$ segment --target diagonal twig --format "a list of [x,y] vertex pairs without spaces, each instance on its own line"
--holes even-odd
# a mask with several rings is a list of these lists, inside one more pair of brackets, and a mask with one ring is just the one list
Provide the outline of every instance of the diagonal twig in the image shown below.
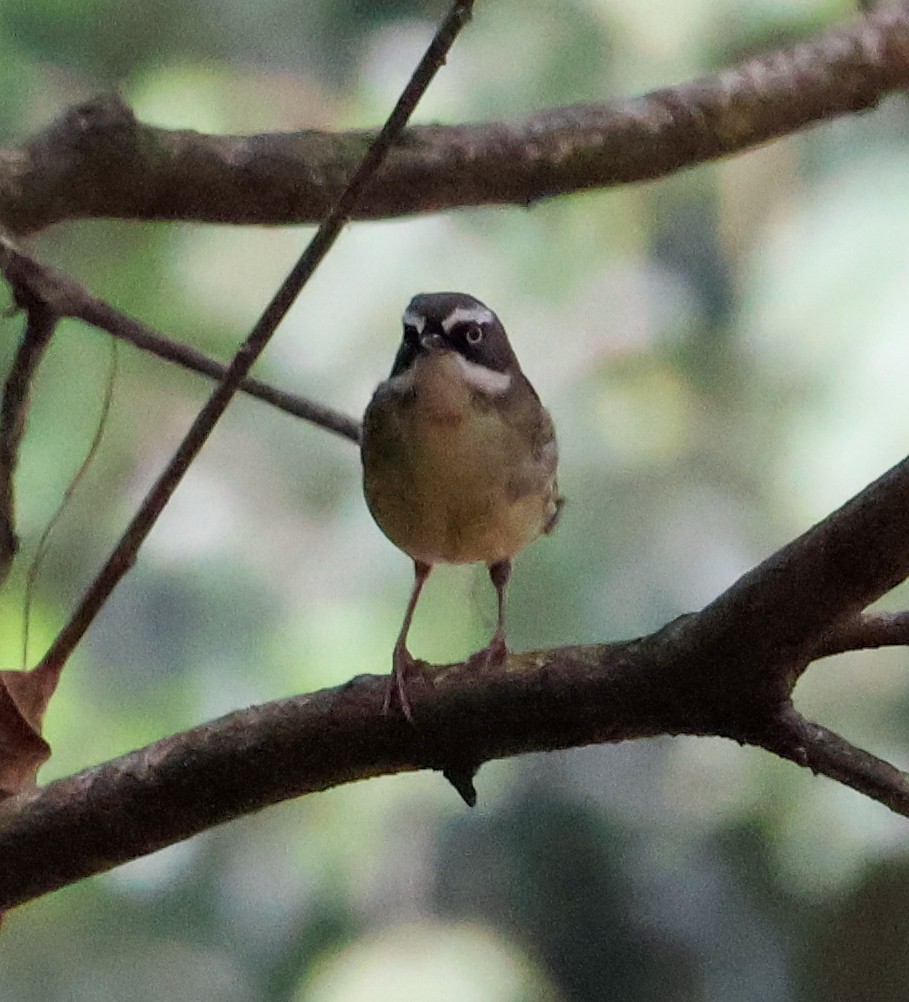
[[781,719],[783,740],[778,742],[772,738],[762,743],[763,747],[810,769],[817,774],[824,775],[882,803],[896,813],[909,817],[909,773],[900,770],[891,764],[853,745],[841,736],[825,727],[807,720],[790,706]]
[[[53,307],[58,316],[79,319],[153,355],[214,379],[223,380],[228,367],[194,348],[170,338],[94,296],[71,276],[40,262],[17,246],[12,240],[0,234],[0,266],[10,283],[17,287],[26,287]],[[254,377],[248,376],[241,381],[240,390],[286,412],[355,442],[359,441],[359,422],[353,418],[301,395],[282,390]]]
[[112,591],[135,561],[138,551],[192,462],[203,446],[245,377],[266,346],[295,299],[330,249],[346,223],[364,190],[406,123],[471,13],[473,0],[456,0],[407,84],[379,135],[366,152],[342,194],[234,357],[223,380],[201,410],[164,470],[150,490],[105,564],[82,597],[71,617],[34,671],[39,674],[57,675]]

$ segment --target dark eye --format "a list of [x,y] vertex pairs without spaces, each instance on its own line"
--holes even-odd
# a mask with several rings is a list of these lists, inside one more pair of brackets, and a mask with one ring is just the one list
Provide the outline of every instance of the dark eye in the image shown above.
[[482,341],[484,334],[482,327],[475,323],[470,323],[465,330],[465,339],[469,345],[477,345]]
[[408,324],[404,324],[403,329],[403,336],[405,341],[410,342],[416,342],[419,337],[419,331],[415,326]]

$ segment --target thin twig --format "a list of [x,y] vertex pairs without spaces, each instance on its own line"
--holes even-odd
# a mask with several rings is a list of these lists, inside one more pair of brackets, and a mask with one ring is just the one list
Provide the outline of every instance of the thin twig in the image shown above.
[[[10,239],[0,235],[0,266],[13,286],[25,286],[52,304],[58,316],[79,319],[151,354],[217,380],[223,379],[229,367],[190,346],[172,339],[94,296],[70,276],[41,262],[21,249]],[[355,442],[359,442],[359,422],[353,418],[301,395],[282,390],[253,377],[247,377],[240,383],[241,390],[288,413]]]
[[909,775],[891,764],[853,745],[841,736],[825,727],[807,720],[791,707],[782,716],[779,740],[772,739],[762,745],[768,750],[839,782],[885,805],[896,813],[909,817]]
[[34,587],[44,562],[53,531],[93,461],[101,444],[113,400],[118,360],[116,339],[110,341],[110,359],[103,397],[92,441],[78,469],[69,482],[57,507],[40,536],[26,577],[23,608],[22,670],[28,669],[28,649],[31,621],[31,615]]
[[15,527],[15,495],[13,479],[22,438],[25,431],[31,382],[38,365],[50,342],[58,319],[57,315],[41,298],[33,297],[25,288],[16,288],[17,303],[28,311],[23,335],[5,383],[0,411],[0,585],[6,579],[19,545]]
[[[192,347],[167,337],[136,321],[96,297],[88,297],[81,302],[79,312],[73,315],[130,343],[143,350],[188,369],[222,381],[228,372],[228,366],[213,359]],[[239,388],[246,393],[293,415],[355,442],[359,441],[359,423],[356,419],[297,394],[282,390],[254,377],[248,376],[242,380]]]
[[165,469],[152,487],[104,566],[84,594],[72,616],[36,669],[36,673],[57,674],[113,590],[134,562],[139,549],[192,462],[205,443],[222,414],[300,292],[330,249],[348,220],[358,200],[391,146],[397,138],[470,15],[473,0],[456,0],[433,39],[376,140],[368,149],[344,191],[234,357],[223,380],[199,413]]

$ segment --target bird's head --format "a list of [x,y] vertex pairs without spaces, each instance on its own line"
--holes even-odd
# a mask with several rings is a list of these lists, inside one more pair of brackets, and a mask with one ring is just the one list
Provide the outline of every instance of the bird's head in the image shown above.
[[407,377],[423,360],[442,354],[455,354],[459,363],[455,371],[476,390],[492,395],[500,395],[508,389],[514,375],[521,370],[503,327],[495,313],[474,297],[463,292],[421,293],[412,299],[403,315],[403,338],[389,378]]

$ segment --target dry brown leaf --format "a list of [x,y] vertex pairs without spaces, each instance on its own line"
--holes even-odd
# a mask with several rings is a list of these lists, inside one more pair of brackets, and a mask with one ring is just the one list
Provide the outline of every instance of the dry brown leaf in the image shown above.
[[29,671],[0,670],[0,799],[19,793],[34,786],[37,770],[50,756],[51,748],[41,735],[43,716],[57,683],[58,673],[50,673],[39,668]]

